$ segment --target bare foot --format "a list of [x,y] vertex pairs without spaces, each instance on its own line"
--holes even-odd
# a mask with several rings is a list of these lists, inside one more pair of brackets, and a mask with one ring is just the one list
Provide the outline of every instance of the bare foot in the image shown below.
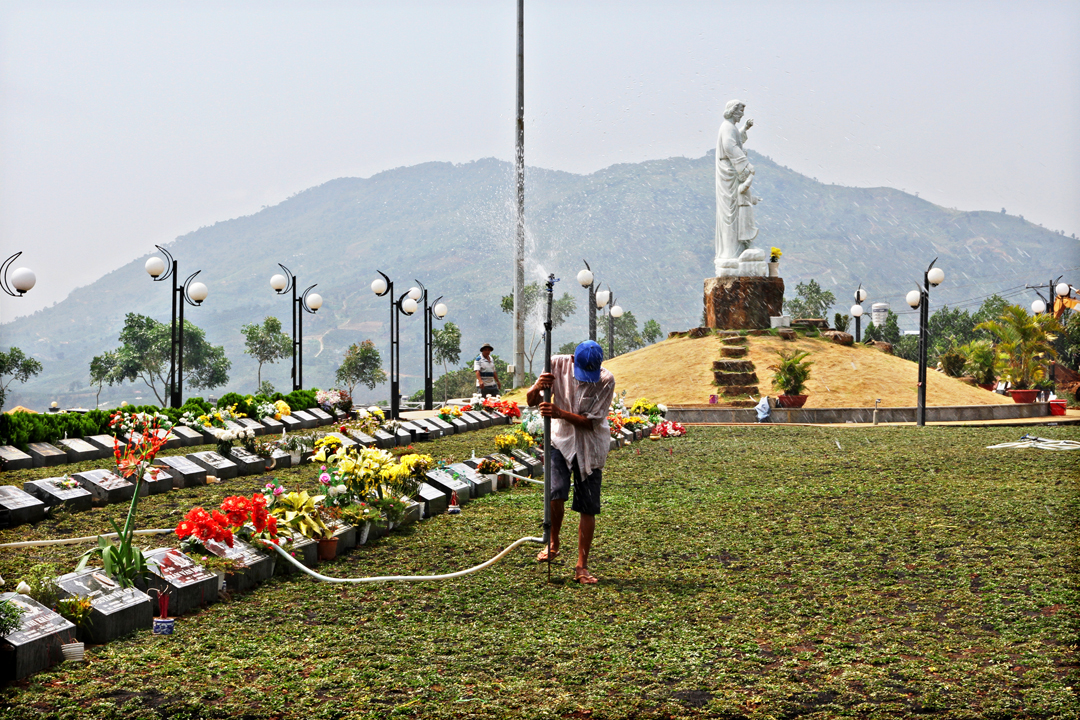
[[545,546],[538,554],[536,558],[537,562],[546,562],[559,556],[559,549],[554,549],[549,552],[549,548]]
[[582,584],[591,585],[598,583],[598,579],[594,576],[585,568],[575,568],[574,581]]

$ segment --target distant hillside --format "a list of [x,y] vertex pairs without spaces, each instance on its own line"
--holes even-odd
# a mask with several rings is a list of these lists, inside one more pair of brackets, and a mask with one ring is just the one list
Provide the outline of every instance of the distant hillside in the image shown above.
[[[280,261],[297,273],[303,288],[315,282],[326,303],[316,316],[305,316],[305,384],[328,387],[346,346],[370,337],[388,354],[389,302],[369,292],[377,268],[386,272],[403,292],[417,278],[449,304],[449,319],[463,328],[463,363],[483,341],[491,341],[504,359],[511,355],[511,319],[499,311],[498,297],[511,291],[512,169],[510,163],[486,159],[464,164],[429,163],[387,171],[368,178],[341,178],[299,193],[276,206],[189,233],[169,244],[184,277],[198,269],[211,292],[204,308],[188,308],[187,317],[205,329],[211,342],[225,345],[233,364],[231,390],[251,391],[256,364],[244,353],[239,327],[273,313],[290,327],[288,300],[273,293],[268,282]],[[934,306],[985,295],[1000,287],[1040,281],[1077,264],[1079,243],[1016,217],[993,212],[958,213],[893,189],[828,186],[752,153],[757,168],[759,246],[783,249],[781,271],[791,295],[797,282],[813,278],[838,296],[837,310],[846,309],[859,281],[869,288],[871,302],[884,301],[904,310],[903,297],[935,255],[947,274],[947,282],[933,293]],[[527,170],[528,278],[537,281],[554,271],[561,281],[556,289],[579,298],[579,312],[557,331],[556,347],[586,333],[585,294],[573,279],[584,257],[640,322],[655,317],[665,332],[699,324],[703,278],[711,276],[715,209],[713,152],[696,159],[679,158],[615,165],[587,176],[532,168]],[[87,372],[91,357],[114,346],[126,312],[139,312],[168,321],[170,296],[163,283],[153,284],[143,269],[145,256],[72,293],[64,302],[3,326],[3,346],[17,345],[43,362],[45,372],[31,383],[13,386],[8,405],[93,404]],[[420,319],[402,318],[403,390],[416,390],[422,373]],[[287,390],[289,366],[286,362],[264,368],[263,377]],[[104,390],[102,398],[134,400],[137,388]],[[383,385],[366,397],[386,397]]]

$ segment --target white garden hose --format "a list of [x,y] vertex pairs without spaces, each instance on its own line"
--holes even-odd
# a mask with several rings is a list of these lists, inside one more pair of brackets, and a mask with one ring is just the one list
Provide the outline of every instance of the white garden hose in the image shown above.
[[323,575],[312,570],[304,565],[279,546],[268,542],[260,543],[274,550],[302,571],[319,581],[333,583],[407,582],[438,581],[459,578],[486,568],[497,562],[517,547],[528,542],[534,542],[540,544],[545,544],[545,540],[541,537],[522,537],[489,560],[481,564],[468,569],[453,573],[438,575],[414,576],[381,576],[357,578],[336,578]]
[[[110,538],[118,538],[118,533],[106,533],[99,535],[75,538],[15,542],[0,544],[0,548],[20,548],[58,545],[79,544],[89,542],[95,542],[99,537]],[[134,535],[170,534],[174,532],[173,528],[167,529],[147,529],[134,531]]]
[[1019,441],[1003,443],[991,446],[987,446],[987,449],[1014,449],[1033,448],[1048,450],[1080,450],[1080,442],[1069,440],[1058,440],[1036,437],[1037,436],[1024,435]]

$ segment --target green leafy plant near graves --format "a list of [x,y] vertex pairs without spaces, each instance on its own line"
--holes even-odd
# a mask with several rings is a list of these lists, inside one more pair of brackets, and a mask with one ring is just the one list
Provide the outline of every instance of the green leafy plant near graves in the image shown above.
[[4,637],[18,630],[21,625],[21,618],[26,611],[10,600],[0,601],[0,637]]
[[810,367],[813,363],[804,359],[811,353],[804,351],[799,351],[792,349],[780,349],[776,351],[780,359],[776,364],[770,365],[769,369],[774,371],[772,381],[773,387],[788,395],[802,395],[805,391],[805,383],[810,375]]
[[62,574],[55,563],[41,563],[31,568],[21,580],[29,589],[23,592],[47,608],[56,608],[58,597],[58,589],[55,583],[55,579]]
[[269,508],[270,514],[278,518],[280,524],[310,539],[319,539],[327,536],[332,533],[320,513],[319,506],[325,496],[321,495],[309,495],[307,490],[296,492],[288,492],[277,497]]
[[78,630],[84,630],[89,629],[92,625],[91,611],[92,609],[92,599],[85,597],[74,596],[61,599],[57,602],[57,608],[60,615],[74,624]]

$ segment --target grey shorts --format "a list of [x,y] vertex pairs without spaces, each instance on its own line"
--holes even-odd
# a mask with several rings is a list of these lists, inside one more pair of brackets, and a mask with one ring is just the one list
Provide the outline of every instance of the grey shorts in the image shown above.
[[571,509],[584,515],[599,515],[601,509],[600,496],[602,472],[601,468],[596,468],[586,477],[582,479],[577,457],[573,459],[572,470],[568,467],[564,456],[557,448],[551,447],[551,458],[552,477],[551,482],[551,500],[568,500],[572,474],[573,479],[574,497]]
[[500,393],[498,386],[494,384],[490,385],[479,388],[479,393],[484,397],[493,397],[499,395]]

